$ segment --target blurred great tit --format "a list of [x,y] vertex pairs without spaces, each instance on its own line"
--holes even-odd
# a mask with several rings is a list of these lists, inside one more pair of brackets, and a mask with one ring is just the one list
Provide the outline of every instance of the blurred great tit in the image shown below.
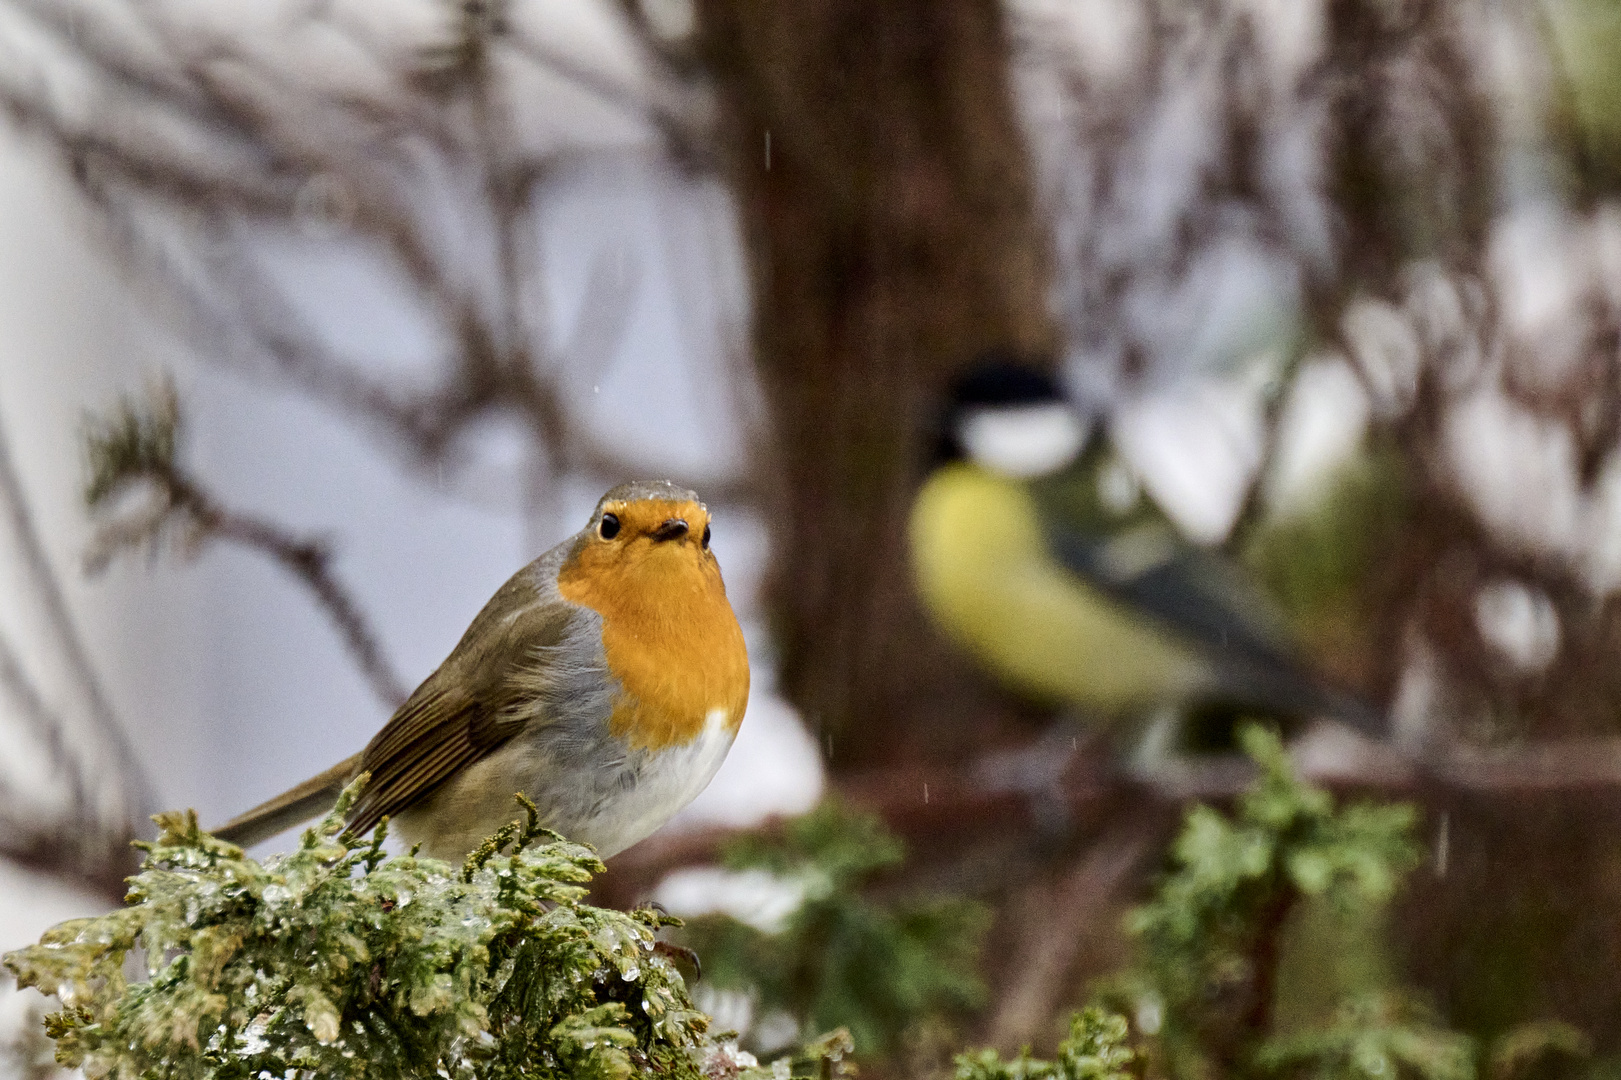
[[916,585],[926,609],[942,632],[1016,692],[1112,718],[1171,706],[1224,706],[1284,718],[1332,717],[1379,738],[1386,726],[1376,709],[1330,686],[1303,665],[1261,596],[1231,565],[1182,539],[1168,520],[1120,489],[1130,477],[1105,463],[1101,439],[1088,451],[1087,427],[1050,377],[1012,362],[982,364],[956,385],[942,427],[939,462],[916,496],[910,519],[910,547]]

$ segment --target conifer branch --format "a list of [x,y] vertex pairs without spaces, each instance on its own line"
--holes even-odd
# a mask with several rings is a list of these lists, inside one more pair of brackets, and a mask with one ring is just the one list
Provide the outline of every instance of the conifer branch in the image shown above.
[[61,1008],[46,1020],[59,1060],[97,1076],[243,1076],[308,1074],[350,1080],[434,1075],[509,1080],[546,1076],[598,1080],[767,1080],[848,1077],[849,1035],[836,1030],[765,1067],[717,1034],[692,1001],[680,973],[656,948],[656,932],[671,921],[653,911],[619,912],[583,904],[584,883],[603,866],[587,848],[564,841],[532,822],[485,845],[490,852],[516,839],[511,855],[463,877],[436,860],[382,856],[380,845],[343,837],[345,812],[360,788],[356,782],[294,851],[263,864],[199,829],[195,813],[165,812],[124,907],[99,917],[60,924],[35,944],[2,958],[21,983],[56,996]]

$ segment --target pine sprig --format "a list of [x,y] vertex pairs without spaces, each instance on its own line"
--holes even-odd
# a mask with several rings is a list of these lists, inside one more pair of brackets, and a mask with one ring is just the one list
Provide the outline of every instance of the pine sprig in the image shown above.
[[1269,1040],[1257,1054],[1257,1063],[1264,1072],[1313,1080],[1475,1080],[1475,1040],[1444,1028],[1430,1012],[1398,992],[1360,996],[1344,1003],[1329,1026],[1322,1030],[1301,1032]]
[[[87,571],[98,574],[123,552],[146,550],[155,554],[168,546],[193,551],[207,534],[188,497],[192,487],[176,461],[183,428],[183,414],[174,383],[166,378],[150,387],[144,401],[127,395],[105,414],[86,413],[82,423],[82,443],[85,462],[84,501],[101,518],[84,560]],[[126,502],[119,497],[138,489],[144,498]]]
[[87,477],[84,495],[87,505],[96,509],[134,482],[163,476],[174,468],[182,417],[178,395],[172,380],[165,379],[151,388],[143,404],[128,396],[105,415],[87,414],[82,425],[87,468]]
[[[1417,815],[1411,806],[1359,804],[1339,808],[1330,794],[1298,779],[1278,736],[1254,725],[1242,732],[1243,746],[1261,770],[1230,816],[1202,804],[1191,809],[1172,851],[1172,866],[1150,901],[1130,913],[1127,930],[1138,940],[1139,962],[1117,982],[1134,999],[1172,1075],[1203,1076],[1217,1071],[1244,1072],[1264,1059],[1268,1070],[1298,1063],[1299,1055],[1316,1046],[1315,1066],[1334,1071],[1326,1062],[1340,1052],[1340,1044],[1324,1033],[1317,1042],[1266,1043],[1275,1008],[1285,923],[1303,900],[1319,901],[1342,913],[1377,909],[1391,901],[1405,876],[1420,863],[1421,849],[1412,837]],[[1447,1032],[1430,1027],[1402,1027],[1400,1037],[1431,1048]],[[1372,1013],[1351,1011],[1340,1027],[1370,1018]],[[1430,1080],[1457,1080],[1438,1065]]]

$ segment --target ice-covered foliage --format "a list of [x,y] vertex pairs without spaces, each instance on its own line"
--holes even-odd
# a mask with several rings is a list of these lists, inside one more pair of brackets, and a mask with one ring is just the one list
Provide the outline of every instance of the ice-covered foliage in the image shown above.
[[88,1076],[189,1078],[315,1075],[330,1078],[434,1076],[461,1078],[567,1077],[588,1080],[743,1078],[756,1069],[753,1060],[713,1041],[677,970],[655,948],[655,932],[668,918],[650,909],[625,914],[584,904],[585,884],[602,865],[591,851],[538,827],[532,807],[457,867],[426,858],[385,856],[381,834],[357,843],[342,835],[343,811],[356,792],[353,786],[322,824],[306,832],[297,851],[260,862],[199,830],[194,814],[165,813],[124,908],[103,916],[64,923],[5,960],[21,982],[55,995],[64,1007],[47,1021],[61,1061],[82,1067]]
[[983,905],[960,899],[902,898],[881,902],[872,896],[873,882],[904,860],[904,845],[875,818],[828,802],[812,813],[789,823],[781,838],[751,837],[733,845],[725,857],[730,868],[763,870],[803,886],[804,900],[776,933],[768,933],[726,917],[695,919],[685,933],[704,959],[706,979],[718,986],[753,993],[760,1014],[785,1013],[799,1022],[802,1033],[843,1026],[850,1031],[861,1054],[881,1055],[895,1048],[911,1026],[983,1003],[985,992],[977,971],[980,941],[989,917]]

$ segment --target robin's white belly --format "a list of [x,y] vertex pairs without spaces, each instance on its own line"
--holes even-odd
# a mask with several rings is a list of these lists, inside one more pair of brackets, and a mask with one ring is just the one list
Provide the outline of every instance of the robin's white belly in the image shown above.
[[687,745],[649,754],[638,771],[635,785],[614,796],[594,816],[579,823],[571,838],[592,844],[603,858],[616,854],[652,834],[707,787],[727,755],[735,737],[735,727],[728,722],[726,709],[710,709],[702,733]]
[[654,752],[627,750],[605,734],[582,744],[553,728],[538,730],[536,738],[517,737],[469,767],[398,817],[399,835],[408,843],[421,842],[424,854],[456,863],[503,824],[523,816],[512,795],[521,790],[540,807],[544,824],[574,841],[589,843],[606,859],[652,834],[706,787],[730,750],[736,730],[723,707],[710,710],[701,733],[686,745]]

